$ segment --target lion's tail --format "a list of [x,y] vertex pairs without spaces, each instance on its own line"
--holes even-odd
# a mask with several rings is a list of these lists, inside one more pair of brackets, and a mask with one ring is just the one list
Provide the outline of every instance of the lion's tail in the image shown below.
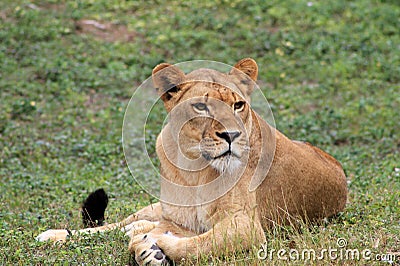
[[101,188],[91,193],[83,203],[81,210],[82,220],[85,227],[95,227],[104,225],[105,218],[104,216],[105,210],[108,204],[108,196],[102,187]]

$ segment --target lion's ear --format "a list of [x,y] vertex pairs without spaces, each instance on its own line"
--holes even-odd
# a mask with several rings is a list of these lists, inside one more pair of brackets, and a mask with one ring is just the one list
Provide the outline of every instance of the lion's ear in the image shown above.
[[244,58],[235,64],[233,69],[231,70],[230,74],[232,74],[236,69],[239,70],[244,73],[248,76],[254,81],[257,81],[258,72],[258,68],[257,64],[255,60],[251,58]]
[[184,72],[177,67],[166,63],[163,63],[158,65],[154,68],[152,72],[152,76],[153,82],[162,100],[166,103],[174,97],[179,90],[180,84],[184,81],[185,77]]

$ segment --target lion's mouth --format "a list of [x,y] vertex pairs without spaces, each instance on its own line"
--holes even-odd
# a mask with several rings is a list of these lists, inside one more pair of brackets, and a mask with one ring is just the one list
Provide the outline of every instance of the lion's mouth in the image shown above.
[[233,152],[233,151],[229,149],[230,150],[225,151],[218,155],[214,156],[211,155],[207,153],[204,153],[202,154],[205,159],[209,161],[221,159],[234,157],[235,158],[240,158],[240,156],[239,156]]
[[228,146],[224,147],[217,152],[210,150],[204,149],[203,151],[200,146],[200,148],[202,157],[208,161],[217,161],[223,159],[223,160],[228,159],[240,159],[244,153],[241,151],[245,151],[244,152],[248,150],[247,146],[242,147],[244,146],[232,145],[226,145]]
[[231,151],[232,150],[229,150],[211,159],[216,159],[221,158],[227,156],[233,155]]
[[206,160],[210,161],[226,157],[233,155],[232,151],[229,148],[227,149],[219,154],[220,155],[215,155],[208,153],[210,152],[204,151],[202,153],[202,155]]

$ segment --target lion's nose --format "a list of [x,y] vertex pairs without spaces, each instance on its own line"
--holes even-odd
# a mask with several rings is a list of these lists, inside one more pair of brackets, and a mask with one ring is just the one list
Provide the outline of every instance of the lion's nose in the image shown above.
[[235,139],[240,136],[241,132],[237,131],[227,131],[223,132],[217,132],[216,135],[221,138],[225,140],[230,144],[235,140],[233,139]]

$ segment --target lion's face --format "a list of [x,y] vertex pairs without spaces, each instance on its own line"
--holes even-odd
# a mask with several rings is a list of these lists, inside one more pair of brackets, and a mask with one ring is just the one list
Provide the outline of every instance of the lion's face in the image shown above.
[[177,140],[182,153],[189,159],[203,161],[200,165],[209,164],[217,170],[221,172],[225,170],[233,171],[238,167],[244,154],[249,150],[248,137],[248,133],[250,121],[249,117],[250,111],[245,99],[238,94],[231,91],[230,89],[218,84],[206,82],[197,82],[185,85],[185,89],[188,91],[186,97],[182,97],[170,113],[170,121],[173,134],[177,136]]
[[157,71],[157,66],[153,72],[153,79],[158,89],[162,91],[161,97],[169,114],[169,123],[174,141],[179,149],[177,158],[175,163],[180,167],[189,170],[200,170],[205,167],[210,166],[221,173],[227,171],[232,173],[240,167],[247,160],[249,149],[249,138],[251,126],[251,110],[249,104],[249,95],[254,85],[250,75],[243,74],[238,67],[227,74],[208,69],[200,69],[185,75],[177,67],[168,65]]

